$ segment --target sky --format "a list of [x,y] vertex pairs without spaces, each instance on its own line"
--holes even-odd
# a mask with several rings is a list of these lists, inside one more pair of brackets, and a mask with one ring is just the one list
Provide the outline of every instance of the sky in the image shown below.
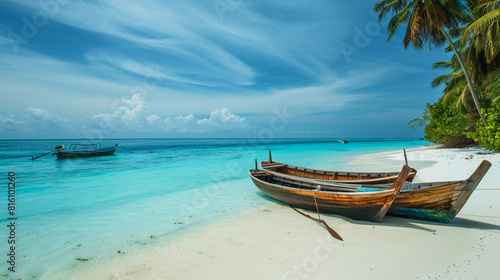
[[412,130],[406,123],[421,116],[427,103],[434,103],[441,95],[442,89],[431,89],[430,82],[441,72],[432,69],[432,63],[450,58],[442,49],[405,50],[402,42],[404,27],[388,42],[386,22],[378,23],[372,9],[377,1],[319,0],[312,1],[216,0],[179,1],[153,0],[137,1],[1,0],[0,8],[0,139],[61,139],[225,137],[254,138],[417,138],[425,136],[422,130]]

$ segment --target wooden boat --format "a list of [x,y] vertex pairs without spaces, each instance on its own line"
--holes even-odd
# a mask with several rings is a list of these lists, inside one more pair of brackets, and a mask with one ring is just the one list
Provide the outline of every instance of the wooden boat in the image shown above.
[[411,183],[406,183],[403,187],[390,208],[388,214],[398,216],[444,223],[449,223],[460,211],[491,166],[490,162],[484,160],[470,177],[464,180],[443,182]]
[[98,144],[71,144],[69,150],[64,150],[64,145],[57,145],[55,154],[58,159],[64,159],[74,158],[91,157],[112,155],[115,151],[118,145],[113,146],[105,148],[101,148],[101,144],[97,143]]
[[[395,200],[388,211],[388,215],[445,223],[449,222],[457,215],[491,166],[491,162],[484,160],[470,177],[464,180],[436,182],[417,183],[405,182]],[[275,175],[281,174],[286,175],[295,180],[306,180],[312,183],[333,182],[335,181],[324,181],[330,178],[321,171],[300,167],[296,169],[292,166],[284,164],[282,168],[279,164],[270,164],[267,162],[262,162],[263,169]],[[345,191],[356,191],[355,187],[367,189],[366,186],[352,184],[350,188],[345,188]],[[340,182],[363,182],[363,184],[371,184],[373,180],[366,180],[344,180]],[[374,185],[370,187],[374,190],[386,189],[390,185]],[[324,171],[328,173],[334,173],[331,171]],[[347,174],[356,174],[351,172]]]
[[[397,179],[400,173],[398,172],[356,172],[334,171],[327,171],[295,166],[284,163],[274,162],[272,161],[271,152],[269,152],[269,161],[262,161],[260,167],[266,171],[278,175],[282,174],[318,180],[334,181],[340,183],[365,184],[391,184]],[[415,169],[411,168],[410,172],[406,180],[410,182],[413,180],[417,172]]]
[[410,172],[411,168],[405,165],[398,177],[392,185],[386,189],[382,190],[374,190],[366,192],[359,188],[355,190],[345,191],[353,187],[347,184],[335,183],[319,183],[314,181],[310,182],[306,180],[295,180],[293,177],[285,175],[278,175],[256,169],[249,171],[250,176],[255,185],[262,191],[269,196],[292,206],[325,213],[341,215],[352,219],[365,221],[378,222],[384,217],[400,190]]

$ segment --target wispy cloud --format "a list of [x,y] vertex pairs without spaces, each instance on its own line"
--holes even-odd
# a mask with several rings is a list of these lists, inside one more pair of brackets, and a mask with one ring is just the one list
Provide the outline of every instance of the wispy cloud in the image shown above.
[[[397,77],[424,73],[424,61],[419,69],[404,66],[414,60],[420,61],[414,53],[409,56],[388,49],[384,33],[370,37],[370,44],[348,64],[338,46],[344,41],[352,44],[354,27],[365,25],[374,20],[370,13],[372,4],[343,1],[323,1],[311,2],[299,0],[272,2],[262,0],[250,1],[222,1],[226,6],[215,5],[214,1],[168,1],[148,0],[140,2],[120,1],[52,1],[6,0],[0,4],[4,16],[0,20],[0,82],[4,93],[0,107],[3,129],[14,129],[15,125],[28,127],[35,119],[26,117],[26,108],[36,108],[55,113],[72,124],[77,132],[82,128],[113,128],[117,131],[201,131],[231,129],[246,131],[266,125],[276,108],[286,108],[292,114],[305,117],[314,124],[313,115],[345,110],[362,101],[369,102],[375,111],[387,106],[373,98],[380,94],[399,95],[392,85],[411,86]],[[28,21],[37,30],[31,36],[26,35]],[[36,21],[34,14],[45,14],[44,22]],[[412,85],[423,84],[422,79],[411,78]],[[12,34],[23,40],[13,45]]]
[[2,63],[0,67],[0,81],[4,95],[2,102],[5,106],[1,106],[1,111],[15,113],[23,110],[27,107],[38,107],[53,110],[60,109],[71,115],[81,115],[108,107],[114,97],[118,94],[124,95],[129,93],[133,84],[140,84],[139,80],[131,80],[135,83],[119,83],[105,78],[109,75],[100,75],[89,67],[78,65],[49,57],[25,50],[22,54],[9,54],[5,52],[0,52]]
[[[152,59],[169,67],[169,77],[183,76],[192,78],[194,84],[225,85],[252,85],[256,76],[260,75],[262,70],[258,66],[261,62],[255,59],[270,60],[276,67],[293,69],[307,75],[311,78],[320,74],[327,68],[325,62],[331,62],[336,57],[333,48],[347,31],[340,29],[336,31],[336,36],[323,36],[326,24],[331,25],[331,18],[339,18],[335,23],[340,23],[344,17],[341,9],[334,3],[316,5],[299,1],[288,3],[247,2],[240,5],[222,22],[212,2],[153,1],[133,2],[122,2],[72,1],[60,6],[60,11],[50,20],[92,32],[104,34],[112,38],[117,38],[119,44],[132,46],[143,51],[134,53],[139,64],[149,64]],[[100,48],[92,51],[86,58],[110,58],[107,62],[114,61],[113,66],[117,69],[131,70],[125,64],[117,62],[117,56],[124,55],[124,50],[113,48]],[[34,10],[40,9],[39,3],[31,1],[15,1]],[[264,8],[277,10],[277,14],[269,14]],[[285,14],[279,14],[280,9]],[[151,55],[144,54],[151,51]]]
[[18,128],[24,128],[26,124],[26,122],[21,120],[15,120],[16,116],[14,116],[12,115],[7,117],[5,116],[0,115],[0,132],[1,130],[8,131],[16,131],[20,129]]
[[26,110],[28,114],[24,116],[28,121],[25,122],[30,124],[31,126],[41,130],[54,131],[71,129],[70,130],[74,128],[70,121],[44,109],[28,107]]

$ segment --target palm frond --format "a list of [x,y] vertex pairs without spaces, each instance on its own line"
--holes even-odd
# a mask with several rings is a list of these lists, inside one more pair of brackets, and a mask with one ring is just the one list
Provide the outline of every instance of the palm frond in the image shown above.
[[468,99],[469,95],[470,97],[470,91],[468,87],[464,87],[464,88],[456,104],[456,106],[457,110],[460,106],[460,105],[464,105],[466,109],[468,112],[472,112],[472,106],[470,106],[470,102]]
[[440,61],[433,64],[433,69],[438,69],[436,68],[445,69],[452,69],[453,67],[453,66],[451,61]]
[[373,11],[379,13],[378,17],[378,21],[381,22],[384,16],[390,13],[392,13],[396,14],[402,9],[407,6],[408,6],[408,1],[406,0],[383,0],[375,5]]
[[500,70],[496,70],[496,71],[491,72],[488,76],[485,82],[486,86],[484,91],[485,95],[489,97],[493,102],[499,102],[500,100]]
[[498,8],[484,15],[475,21],[467,27],[462,36],[462,40],[466,40],[468,37],[479,33],[483,30],[489,29],[487,28],[492,25],[493,22],[498,22],[500,17],[500,8]]
[[419,35],[419,28],[420,30],[422,24],[422,20],[420,16],[420,9],[419,7],[415,7],[412,12],[408,23],[404,39],[403,40],[404,47],[406,48],[408,47],[410,42],[412,43],[415,48],[422,48],[422,40],[420,36]]
[[401,10],[393,17],[391,19],[388,24],[388,34],[389,32],[388,40],[390,40],[397,30],[399,26],[403,23],[407,23],[412,15],[410,7],[405,7],[407,8]]
[[448,74],[442,75],[437,77],[431,82],[432,88],[435,88],[443,84],[448,84],[450,80],[452,80],[455,76],[459,75],[455,73],[450,73]]

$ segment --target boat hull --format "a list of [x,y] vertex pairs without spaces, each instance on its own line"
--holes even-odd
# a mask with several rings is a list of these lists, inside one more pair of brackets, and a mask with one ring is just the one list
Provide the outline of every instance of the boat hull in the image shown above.
[[[274,175],[261,171],[254,170],[250,172],[252,181],[262,192],[275,199],[295,207],[331,214],[339,215],[356,220],[379,222],[385,215],[404,181],[404,177],[397,188],[373,192],[331,192],[302,189],[295,187],[277,185],[274,181]],[[403,174],[405,178],[409,171],[409,167]]]
[[68,151],[63,151],[56,153],[58,159],[62,159],[81,158],[91,157],[106,156],[113,155],[116,149],[116,147],[117,146],[106,149],[105,149],[94,151],[82,151],[78,152]]

